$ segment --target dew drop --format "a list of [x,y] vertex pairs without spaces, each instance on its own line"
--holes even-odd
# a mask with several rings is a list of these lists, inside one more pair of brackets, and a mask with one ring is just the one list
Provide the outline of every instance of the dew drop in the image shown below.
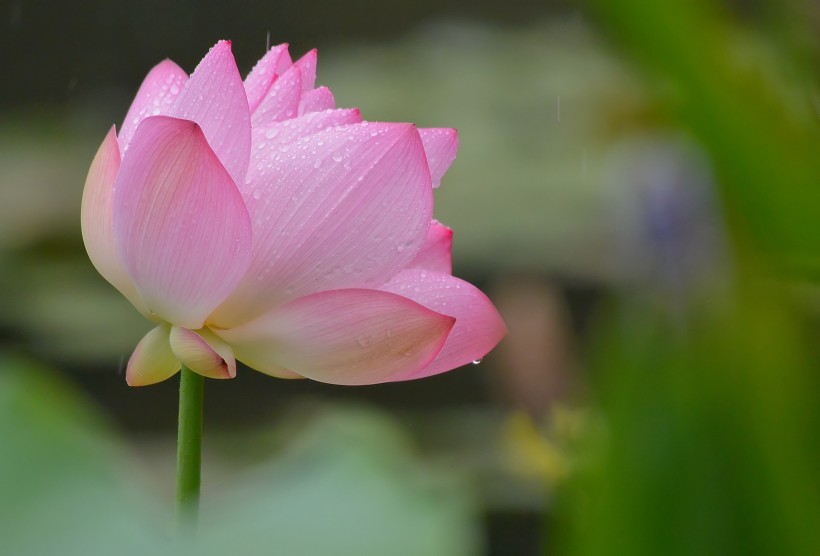
[[373,342],[372,338],[367,336],[361,336],[357,338],[357,344],[361,347],[365,348],[370,346],[374,343]]
[[474,365],[478,365],[482,362],[482,358],[479,358],[472,361],[473,366]]

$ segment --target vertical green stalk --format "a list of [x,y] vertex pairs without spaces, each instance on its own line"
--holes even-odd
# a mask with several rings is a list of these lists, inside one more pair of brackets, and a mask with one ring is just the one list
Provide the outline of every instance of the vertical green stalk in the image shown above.
[[204,377],[192,371],[183,365],[180,378],[177,457],[177,486],[176,493],[177,517],[181,528],[194,528],[197,520],[199,507],[201,476],[201,456],[204,389]]

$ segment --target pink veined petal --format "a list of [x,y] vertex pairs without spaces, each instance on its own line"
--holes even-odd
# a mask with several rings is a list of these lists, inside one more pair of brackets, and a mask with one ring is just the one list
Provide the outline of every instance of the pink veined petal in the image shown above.
[[307,113],[324,111],[335,108],[335,100],[333,95],[329,88],[323,86],[306,92],[302,95],[297,112],[300,116]]
[[236,377],[236,363],[232,348],[226,343],[207,329],[195,331],[175,326],[170,330],[170,346],[172,351],[182,364],[191,370],[205,377],[219,379],[227,379]]
[[452,245],[453,231],[436,220],[433,220],[429,229],[426,241],[419,252],[413,260],[408,266],[408,268],[427,270],[448,274],[452,274]]
[[[261,199],[261,191],[259,187],[266,187],[264,182],[268,179],[268,168],[274,158],[283,154],[282,148],[289,149],[289,144],[302,137],[320,132],[329,128],[361,122],[361,115],[359,109],[342,109],[319,112],[312,112],[296,118],[274,123],[265,127],[257,127],[252,130],[252,155],[247,178],[244,183],[238,185],[246,199],[246,203],[253,204],[259,203]],[[260,191],[255,199],[253,195],[255,191]]]
[[199,126],[192,122],[164,116],[153,116],[143,120],[122,163],[115,187],[113,211],[116,238],[124,265],[149,309],[165,321],[191,329],[201,328],[208,315],[229,295],[248,267],[251,254],[251,226],[246,206],[231,178],[209,146]]
[[254,368],[264,368],[271,364],[287,368],[313,380],[342,385],[358,385],[384,382],[424,367],[437,356],[455,320],[430,310],[402,296],[376,290],[351,289],[320,292],[290,302],[273,310],[254,321],[234,329],[219,331],[220,335],[233,346],[240,360]]
[[434,361],[426,368],[394,377],[393,380],[410,380],[439,374],[482,358],[506,335],[506,327],[501,317],[492,303],[482,292],[472,285],[460,279],[444,274],[422,270],[405,270],[400,273],[380,289],[404,296],[417,302],[434,311],[449,315],[456,319],[456,323],[443,348]]
[[297,114],[302,87],[301,69],[297,66],[293,65],[274,81],[272,85],[251,116],[251,120],[253,128],[266,126],[282,120],[295,117]]
[[254,112],[276,79],[292,65],[287,43],[273,46],[256,64],[246,78],[244,82],[245,91],[247,96],[250,112]]
[[302,93],[306,93],[314,88],[316,79],[317,61],[317,49],[312,49],[293,64],[301,70],[301,89]]
[[81,223],[83,240],[90,259],[99,273],[128,299],[139,310],[148,316],[148,311],[141,299],[119,256],[112,223],[114,186],[121,162],[119,147],[115,129],[113,125],[99,148],[91,164],[83,192],[81,214]]
[[450,128],[420,128],[419,132],[423,142],[432,178],[433,187],[436,188],[440,185],[440,180],[449,168],[455,158],[458,147],[458,137],[457,130]]
[[126,383],[131,386],[144,386],[164,381],[178,372],[181,366],[179,361],[171,350],[169,341],[170,325],[162,324],[149,331],[138,344],[130,358],[126,370]]
[[173,104],[185,86],[188,79],[187,73],[171,60],[164,60],[154,67],[148,74],[141,85],[127,113],[119,134],[120,147],[125,152],[139,123],[146,117],[153,115],[167,115],[170,111]]
[[244,87],[232,53],[230,41],[219,41],[208,53],[199,64],[169,112],[168,115],[193,121],[199,124],[211,148],[237,184],[244,180],[250,155],[251,132],[250,113]]
[[252,179],[256,180],[247,202],[254,228],[254,252],[252,266],[231,298],[213,314],[211,321],[224,329],[252,319],[282,302],[322,290],[379,286],[407,265],[416,255],[426,238],[432,215],[432,190],[422,145],[414,126],[407,124],[364,123],[329,129],[300,139],[278,150]]

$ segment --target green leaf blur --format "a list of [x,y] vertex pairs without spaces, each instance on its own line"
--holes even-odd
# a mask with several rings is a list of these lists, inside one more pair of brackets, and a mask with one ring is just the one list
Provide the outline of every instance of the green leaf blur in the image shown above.
[[[562,494],[558,520],[564,525],[562,553],[583,555],[820,554],[820,465],[817,330],[812,324],[811,286],[797,287],[815,274],[820,254],[820,163],[817,119],[803,97],[787,94],[789,86],[774,80],[767,66],[743,60],[745,29],[707,2],[683,0],[663,2],[594,0],[593,5],[607,30],[659,84],[672,111],[705,149],[716,171],[734,256],[721,284],[691,284],[683,304],[675,303],[675,292],[643,291],[622,296],[599,325],[593,367],[602,425],[590,435],[584,468]],[[796,68],[797,52],[775,69]]]

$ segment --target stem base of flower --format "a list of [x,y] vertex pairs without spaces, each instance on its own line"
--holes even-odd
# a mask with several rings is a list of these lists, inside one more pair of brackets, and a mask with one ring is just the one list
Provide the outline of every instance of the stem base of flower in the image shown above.
[[204,392],[204,377],[183,366],[181,370],[178,425],[176,505],[177,519],[181,528],[190,529],[195,527],[198,518],[201,478],[201,457]]

